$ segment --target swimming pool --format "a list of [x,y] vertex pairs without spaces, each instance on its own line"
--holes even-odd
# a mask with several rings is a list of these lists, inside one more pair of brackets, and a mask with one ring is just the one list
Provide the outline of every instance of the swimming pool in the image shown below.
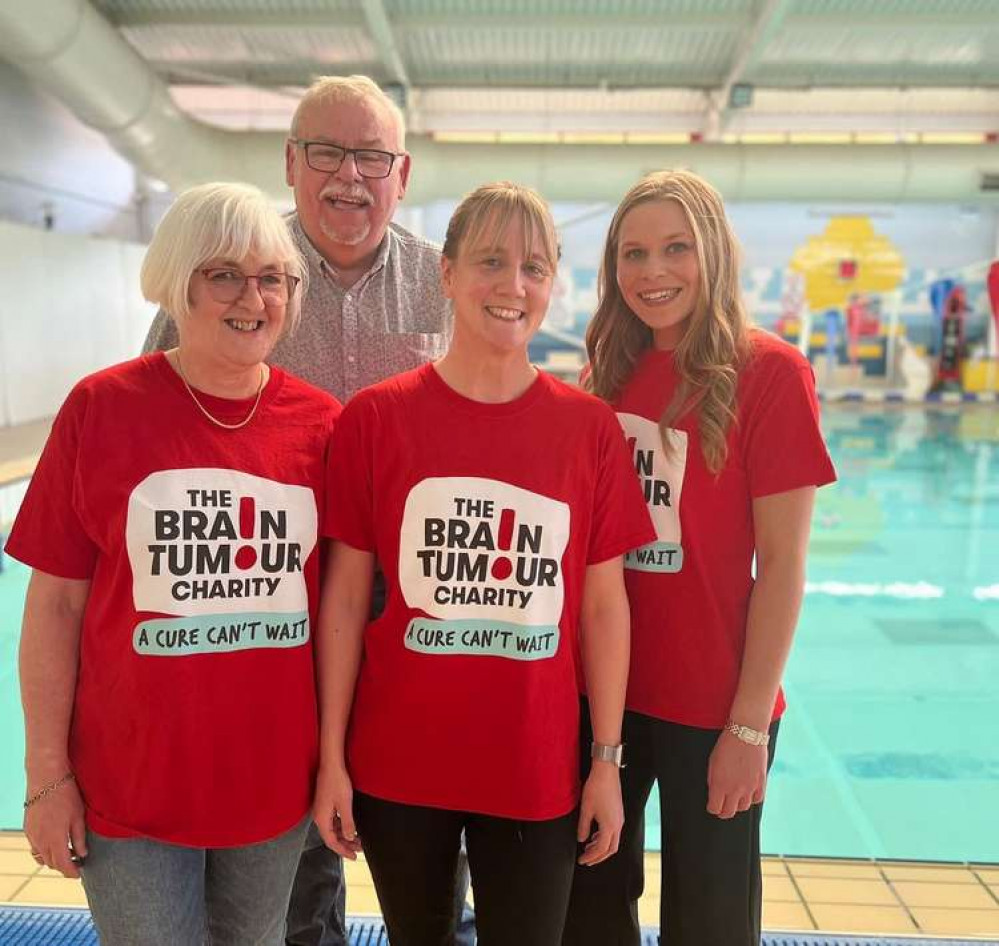
[[[786,679],[789,709],[781,730],[764,823],[764,851],[779,854],[999,862],[999,740],[995,732],[999,714],[999,410],[993,407],[862,408],[832,405],[825,409],[823,425],[841,480],[820,492],[813,527],[805,607]],[[23,741],[16,684],[16,641],[27,570],[9,561],[0,586],[0,827],[19,827],[21,818]],[[658,809],[652,804],[648,813],[648,843],[658,844]]]

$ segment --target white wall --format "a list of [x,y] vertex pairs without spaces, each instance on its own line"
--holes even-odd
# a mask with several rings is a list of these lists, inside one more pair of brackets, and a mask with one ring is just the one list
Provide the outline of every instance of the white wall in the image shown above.
[[139,289],[139,271],[145,247],[116,240],[50,232],[0,221],[0,346],[0,426],[24,423],[54,414],[72,386],[85,374],[137,355],[156,309],[142,299]]

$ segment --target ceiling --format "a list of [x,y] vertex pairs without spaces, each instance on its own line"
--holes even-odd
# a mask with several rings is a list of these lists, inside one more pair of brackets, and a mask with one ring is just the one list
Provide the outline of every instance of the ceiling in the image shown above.
[[[999,130],[999,0],[473,0],[92,0],[93,4],[168,85],[177,104],[198,118],[232,128],[284,128],[302,87],[321,74],[364,73],[384,85],[406,105],[412,130],[439,135],[660,134],[713,140],[768,135],[887,135],[899,140],[919,140],[919,136],[969,136],[978,141]],[[730,108],[732,88],[752,85],[752,105]]]

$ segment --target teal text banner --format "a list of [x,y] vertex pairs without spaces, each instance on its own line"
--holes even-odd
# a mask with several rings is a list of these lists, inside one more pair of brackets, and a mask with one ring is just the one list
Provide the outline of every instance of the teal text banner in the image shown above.
[[307,611],[286,613],[247,613],[200,615],[187,617],[149,620],[138,624],[133,633],[133,647],[137,654],[153,656],[182,656],[268,648],[285,648],[301,646],[310,639],[310,623]]
[[554,656],[558,649],[559,629],[556,625],[524,626],[506,622],[481,620],[441,621],[424,618],[417,618],[410,621],[405,633],[405,645],[407,649],[421,653],[443,655],[448,654],[496,656],[525,661],[545,659]]
[[655,542],[630,551],[625,556],[624,566],[630,569],[648,572],[673,573],[681,571],[683,560],[683,550],[681,546],[675,543]]

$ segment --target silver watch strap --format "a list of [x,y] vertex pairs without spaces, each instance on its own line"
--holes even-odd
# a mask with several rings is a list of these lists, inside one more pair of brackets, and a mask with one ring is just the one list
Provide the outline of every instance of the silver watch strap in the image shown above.
[[620,744],[615,746],[601,744],[594,742],[591,745],[591,759],[612,763],[619,768],[624,768],[623,755],[624,744]]
[[770,740],[770,736],[768,732],[759,731],[746,726],[738,724],[733,720],[729,720],[723,729],[728,732],[744,743],[755,746],[767,746]]

